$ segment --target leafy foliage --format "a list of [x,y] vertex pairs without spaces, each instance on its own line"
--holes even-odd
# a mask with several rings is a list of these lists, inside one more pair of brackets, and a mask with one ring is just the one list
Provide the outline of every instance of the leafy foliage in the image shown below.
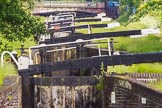
[[138,7],[143,0],[122,0],[120,1],[122,5],[126,6],[127,5],[130,7],[134,7],[132,6]]
[[126,12],[127,9],[127,12],[131,13],[130,12],[132,13],[134,7],[135,9],[138,8],[141,3],[143,3],[143,0],[120,0],[120,5],[121,3],[120,9],[121,7],[121,12],[122,14]]
[[106,73],[104,63],[103,65],[103,61],[100,66],[100,69],[101,75],[95,77],[99,80],[97,81],[99,81],[97,85],[96,86],[97,90],[101,90],[100,91],[104,89],[104,77]]
[[4,0],[0,1],[0,34],[0,45],[2,46],[6,46],[3,48],[6,48],[8,44],[7,42],[20,41],[25,41],[25,39],[30,37],[31,36],[35,36],[35,37],[40,34],[45,32],[45,28],[43,23],[40,22],[40,18],[32,16],[29,9],[32,7],[32,1],[30,0],[23,1],[19,0]]
[[162,11],[161,12],[162,8],[162,4],[161,0],[148,0],[148,1],[142,4],[138,7],[137,13],[133,16],[132,17],[129,21],[128,23],[133,21],[137,21],[141,18],[148,14],[151,16],[156,16],[157,20],[160,20],[161,22],[159,23],[162,23]]

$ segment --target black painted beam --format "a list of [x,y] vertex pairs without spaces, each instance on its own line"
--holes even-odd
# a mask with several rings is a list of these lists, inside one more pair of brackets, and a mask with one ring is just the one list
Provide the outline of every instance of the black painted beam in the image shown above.
[[[101,18],[94,18],[96,19],[93,18],[91,19],[76,19],[75,22],[82,22],[95,21],[101,21]],[[72,19],[66,19],[64,20],[60,20],[52,22],[48,22],[48,24],[55,24],[59,23],[72,22]],[[106,23],[106,25],[107,25],[107,24]],[[94,25],[94,27],[95,27],[95,26]]]
[[86,19],[76,19],[75,22],[92,22],[101,21],[101,18],[86,18],[88,19],[84,18]]
[[[73,21],[71,19],[67,19],[65,20],[61,20],[52,22],[48,22],[49,27],[55,26],[59,26],[64,23],[69,23]],[[73,29],[71,28],[79,29],[88,28],[88,25],[76,25],[78,26],[73,26],[63,27],[59,29],[70,29],[68,28]],[[93,24],[89,26],[93,28],[98,28],[107,27],[107,24]],[[82,21],[80,22],[85,21],[89,21],[89,19],[81,19],[79,20],[75,20],[75,22],[77,22]],[[94,21],[95,21],[100,19],[94,19]],[[49,29],[51,30],[55,30],[54,27],[53,29]]]
[[77,41],[75,40],[80,39],[87,40],[97,38],[102,38],[117,37],[122,36],[126,37],[132,35],[141,35],[141,30],[130,30],[128,31],[121,31],[111,32],[99,33],[89,34],[77,35],[66,37],[54,38],[45,40],[45,43],[48,44],[61,43],[66,42]]
[[66,19],[64,20],[60,20],[52,22],[48,22],[48,25],[55,24],[68,22],[72,22],[72,19]]
[[98,81],[97,81],[96,77],[90,76],[53,76],[51,77],[35,78],[31,78],[31,79],[34,83],[35,85],[40,86],[50,86],[48,85],[53,86],[75,86],[80,85],[78,86],[87,85],[96,85]]
[[107,27],[109,25],[107,24],[91,24],[90,27],[95,28],[100,28]]
[[[88,25],[82,25],[72,26],[60,27],[59,30],[58,29],[57,27],[57,29],[54,27],[58,25],[52,25],[51,23],[50,27],[51,26],[50,30],[53,31],[62,31],[66,31],[74,29],[83,29],[88,28],[88,26]],[[93,25],[89,25],[92,29],[93,28],[100,28],[107,27],[107,24],[91,24]],[[59,24],[58,24],[59,26],[61,25]],[[53,27],[52,28],[52,26],[53,26]]]
[[74,18],[82,18],[89,17],[93,17],[97,16],[97,13],[84,12],[80,11],[55,11],[51,12],[43,12],[33,13],[33,15],[41,16],[45,16],[46,17],[52,15],[57,15],[59,13],[64,13],[75,12],[76,13],[76,17]]
[[162,52],[157,52],[155,53],[150,53],[132,54],[123,55],[105,56],[91,57],[80,59],[75,59],[71,60],[63,61],[48,63],[38,64],[34,65],[30,65],[29,68],[30,72],[29,73],[30,75],[39,74],[43,72],[44,73],[51,73],[52,71],[67,70],[74,70],[83,69],[94,68],[99,68],[102,62],[103,62],[105,66],[122,65],[129,65],[143,63],[161,62],[162,62]]
[[85,13],[87,14],[78,15],[77,14],[75,18],[83,18],[90,17],[94,17],[98,15],[95,13]]
[[59,27],[59,29],[57,28],[54,27],[56,26],[51,26],[50,30],[51,32],[54,31],[52,32],[58,31],[56,32],[60,31],[58,32],[63,31],[68,31],[74,29],[81,29],[88,28],[88,25],[79,25],[77,26],[69,26],[63,27]]

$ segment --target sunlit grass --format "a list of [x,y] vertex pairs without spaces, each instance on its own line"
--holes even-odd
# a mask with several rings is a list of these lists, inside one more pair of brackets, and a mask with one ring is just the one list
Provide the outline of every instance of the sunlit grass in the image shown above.
[[81,29],[77,30],[76,28],[75,32],[86,34],[88,34],[88,29]]
[[121,24],[125,24],[129,19],[129,15],[130,17],[131,12],[125,12],[125,13],[118,17],[117,21],[123,23]]
[[160,80],[156,82],[152,82],[148,83],[149,86],[158,90],[162,91],[162,79],[160,79]]
[[114,45],[116,50],[122,50],[135,53],[144,52],[151,52],[162,51],[162,44],[161,39],[155,36],[147,36],[149,37],[141,38],[134,38],[136,39],[122,37],[118,38],[116,38],[116,41],[120,43],[118,43]]
[[[25,39],[27,40],[23,42],[16,41],[18,42],[9,42],[8,46],[14,50],[18,52],[19,56],[20,55],[20,51],[21,45],[24,45],[24,48],[29,48],[31,46],[33,46],[37,44],[36,41],[35,43],[33,38],[27,38],[29,39]],[[27,50],[29,49],[25,49]]]
[[[145,28],[145,26],[139,22],[134,22],[132,23],[131,23],[126,26],[122,25],[118,27],[110,28],[105,28],[107,27],[103,28],[92,28],[92,33],[96,33],[111,32],[120,31],[133,30],[137,30]],[[105,24],[108,24],[112,22],[80,22],[82,23],[77,23],[77,25],[88,24],[103,24],[101,23]],[[86,28],[85,30],[79,29],[76,31],[83,33],[88,33],[84,31],[86,31]]]
[[3,81],[5,77],[6,76],[10,75],[9,76],[13,75],[17,75],[17,71],[13,64],[8,63],[3,66],[5,67],[0,66],[0,85],[4,84],[3,83]]
[[[118,37],[114,38],[114,40],[116,43],[114,45],[114,49],[117,50],[122,51],[126,51],[131,53],[135,53],[150,52],[155,52],[162,51],[162,38],[158,37],[155,35],[149,35],[149,36],[141,38],[137,38],[123,37]],[[107,44],[101,44],[101,48],[107,48]],[[101,41],[103,42],[107,41],[105,40]]]
[[131,73],[135,72],[140,73],[162,73],[162,63],[145,63],[141,64],[134,64],[130,66],[120,65],[112,66],[108,66],[108,72],[111,72],[109,73],[113,72],[120,73],[124,73],[128,72]]
[[75,25],[80,25],[93,24],[108,24],[112,22],[109,21],[98,21],[94,22],[75,22]]

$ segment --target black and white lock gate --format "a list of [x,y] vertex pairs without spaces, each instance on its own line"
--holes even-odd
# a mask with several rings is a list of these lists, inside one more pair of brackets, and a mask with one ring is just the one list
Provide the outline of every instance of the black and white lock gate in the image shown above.
[[[100,66],[102,62],[105,66],[120,65],[128,65],[142,63],[161,62],[162,60],[162,52],[158,52],[154,53],[150,53],[132,54],[121,55],[115,56],[116,55],[110,56],[106,56],[90,57],[81,59],[77,59],[62,61],[50,63],[45,63],[33,65],[29,66],[29,69],[24,70],[20,70],[19,73],[21,75],[22,79],[22,104],[23,108],[33,108],[38,107],[42,105],[42,103],[48,106],[51,105],[56,106],[60,105],[65,106],[69,104],[70,105],[75,108],[77,107],[78,108],[78,104],[75,102],[82,103],[80,104],[79,105],[83,108],[87,107],[85,106],[90,104],[91,108],[93,105],[97,107],[95,103],[100,103],[98,104],[97,105],[102,105],[101,103],[101,99],[97,98],[98,94],[99,93],[95,90],[95,86],[97,83],[97,81],[95,77],[91,76],[43,76],[45,74],[46,74],[57,71],[70,70],[75,70],[92,68],[96,67],[96,68],[100,67]],[[58,94],[56,97],[56,94],[61,92],[60,96],[64,97],[58,97]],[[84,96],[80,95],[84,90]],[[64,96],[74,97],[69,99],[69,97],[65,98]],[[38,77],[34,77],[34,75],[40,75]],[[56,87],[59,86],[56,90],[55,86]],[[57,100],[61,98],[63,100]],[[67,88],[63,86],[68,86]],[[44,100],[43,101],[44,98],[48,98]],[[42,75],[41,77],[40,74],[42,74]],[[64,92],[67,91],[69,92]],[[64,94],[66,95],[61,95]],[[99,99],[100,101],[97,100]],[[80,101],[83,100],[85,101]]]

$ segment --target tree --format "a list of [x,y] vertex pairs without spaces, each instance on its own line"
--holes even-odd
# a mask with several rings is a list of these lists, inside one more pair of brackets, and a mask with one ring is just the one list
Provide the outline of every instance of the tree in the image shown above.
[[127,8],[130,12],[131,10],[132,12],[133,8],[137,9],[139,5],[144,1],[142,0],[120,0],[122,11],[125,12],[125,8]]
[[31,9],[33,4],[32,0],[1,0],[0,3],[0,39],[0,44],[1,46],[5,46],[8,44],[4,41],[14,42],[12,41],[24,41],[25,39],[31,37],[29,36],[34,36],[34,37],[45,32],[45,28],[43,23],[40,22],[40,18],[32,16],[30,9]]
[[140,4],[140,5],[137,10],[136,14],[133,16],[131,18],[128,23],[135,21],[141,20],[140,19],[140,18],[145,17],[147,15],[153,16],[154,17],[158,20],[160,21],[160,25],[161,27],[162,17],[162,10],[161,12],[162,8],[162,4],[161,0],[152,0],[148,1],[144,2],[146,3]]

